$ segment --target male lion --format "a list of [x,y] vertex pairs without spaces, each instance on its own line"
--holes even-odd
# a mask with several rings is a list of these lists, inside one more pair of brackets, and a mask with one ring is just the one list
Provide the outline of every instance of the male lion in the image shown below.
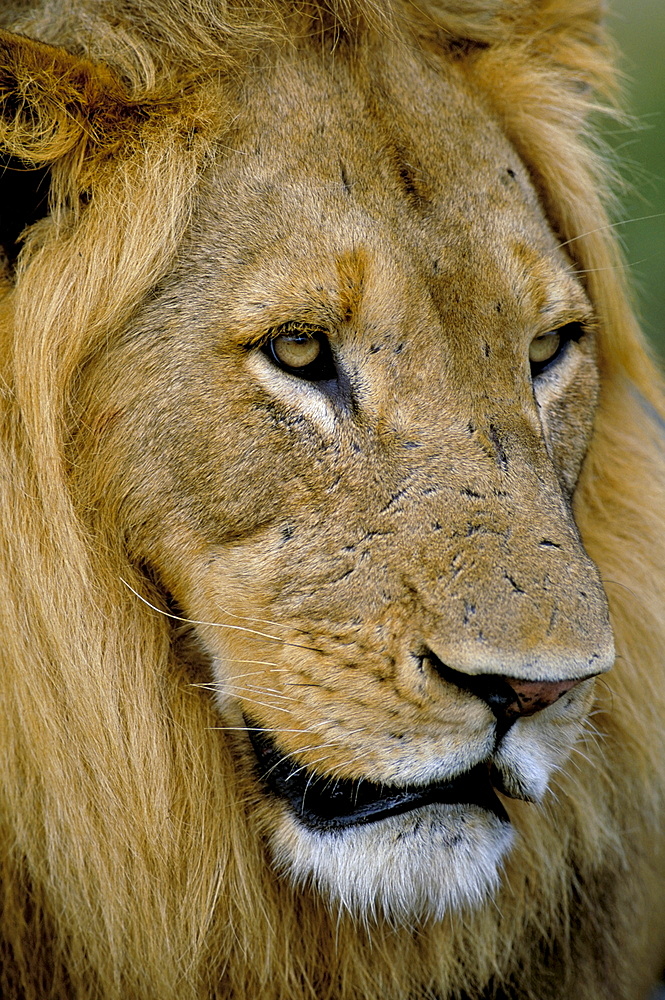
[[596,0],[255,0],[25,0],[4,7],[0,44],[5,259],[2,305],[3,724],[1,728],[3,997],[84,1000],[643,1000],[659,973],[665,929],[662,816],[664,781],[665,520],[662,389],[626,302],[586,117],[613,82]]

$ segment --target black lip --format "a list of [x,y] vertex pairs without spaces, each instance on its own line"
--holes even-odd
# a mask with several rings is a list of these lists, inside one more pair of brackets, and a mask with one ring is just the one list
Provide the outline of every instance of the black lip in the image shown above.
[[265,730],[246,719],[248,734],[257,759],[259,775],[265,786],[275,795],[286,800],[297,817],[304,825],[319,831],[333,831],[373,822],[434,803],[478,805],[505,822],[510,820],[492,785],[487,764],[480,764],[451,780],[424,785],[399,785],[376,784],[365,780],[335,779],[298,765],[283,755]]

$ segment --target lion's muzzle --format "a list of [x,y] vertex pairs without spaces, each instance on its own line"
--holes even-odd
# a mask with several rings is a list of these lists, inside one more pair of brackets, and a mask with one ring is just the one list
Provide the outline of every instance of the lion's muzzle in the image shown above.
[[490,769],[487,763],[481,763],[450,780],[421,784],[398,785],[378,784],[365,780],[333,779],[328,775],[319,775],[313,770],[298,765],[293,759],[283,755],[265,730],[248,722],[248,732],[257,760],[260,779],[270,793],[286,801],[299,821],[312,830],[330,832],[379,821],[437,803],[479,806],[507,822],[508,817],[490,782]]

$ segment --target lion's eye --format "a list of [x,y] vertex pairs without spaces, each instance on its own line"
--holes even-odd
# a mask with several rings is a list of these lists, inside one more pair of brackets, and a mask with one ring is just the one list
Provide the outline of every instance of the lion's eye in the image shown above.
[[277,362],[287,367],[294,368],[303,368],[314,362],[321,352],[321,345],[318,339],[308,334],[300,333],[298,334],[282,334],[271,341],[272,354]]
[[265,354],[281,369],[293,375],[312,381],[330,380],[336,377],[335,365],[327,338],[322,331],[296,328],[286,328],[272,336],[263,349]]
[[529,349],[529,359],[532,369],[532,375],[534,368],[541,369],[555,357],[560,350],[561,342],[561,337],[558,331],[553,331],[537,337],[532,340]]
[[531,341],[529,349],[529,359],[532,378],[535,378],[551,365],[564,351],[570,341],[579,339],[583,332],[581,326],[576,323],[572,323],[558,329],[536,337]]

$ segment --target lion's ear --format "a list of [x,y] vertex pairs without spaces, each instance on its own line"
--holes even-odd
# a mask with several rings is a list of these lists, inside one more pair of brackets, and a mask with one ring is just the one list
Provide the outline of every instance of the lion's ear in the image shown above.
[[423,0],[417,7],[426,14],[428,20],[467,29],[470,40],[494,42],[523,30],[540,31],[545,24],[569,25],[574,21],[581,25],[599,25],[607,11],[606,0]]
[[12,263],[17,253],[19,236],[26,227],[47,213],[52,172],[56,164],[68,161],[67,179],[73,182],[91,146],[102,146],[112,140],[125,106],[118,82],[107,69],[75,56],[65,50],[5,31],[0,29],[0,243],[8,260]]
[[554,69],[560,71],[574,83],[601,91],[608,90],[606,69],[607,43],[604,27],[606,8],[605,0],[523,0],[524,11],[517,23],[517,33],[530,44],[534,51],[549,59]]
[[471,43],[484,47],[528,51],[530,56],[560,73],[562,81],[569,80],[572,87],[590,87],[601,92],[611,89],[605,68],[607,61],[602,53],[605,46],[603,22],[606,11],[606,0],[423,0],[423,7],[430,21],[439,23],[449,37]]

